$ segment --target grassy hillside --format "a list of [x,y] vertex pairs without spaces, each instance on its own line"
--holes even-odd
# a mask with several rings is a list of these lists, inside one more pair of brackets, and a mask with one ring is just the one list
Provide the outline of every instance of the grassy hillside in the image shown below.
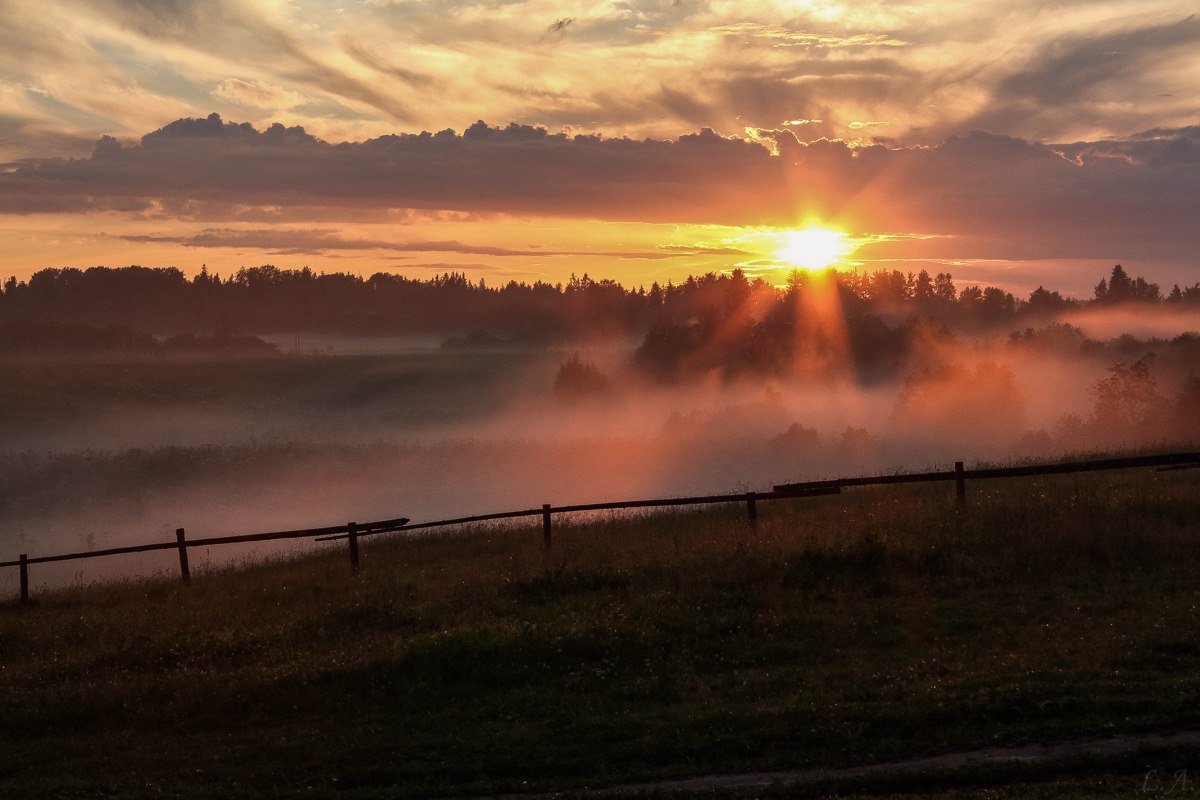
[[757,536],[749,534],[741,508],[557,524],[554,551],[543,554],[539,530],[489,529],[365,544],[361,576],[351,577],[341,549],[317,558],[198,576],[189,589],[170,579],[42,594],[34,607],[0,609],[0,797],[271,797],[275,796],[408,797],[579,789],[661,777],[756,769],[849,765],[989,746],[1200,726],[1200,471],[1146,472],[971,483],[969,511],[958,514],[948,485],[869,490],[763,506]]

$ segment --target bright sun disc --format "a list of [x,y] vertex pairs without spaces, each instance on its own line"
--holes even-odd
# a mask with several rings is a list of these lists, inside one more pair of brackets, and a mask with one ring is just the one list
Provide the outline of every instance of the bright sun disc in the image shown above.
[[784,232],[780,238],[781,244],[775,253],[779,258],[799,268],[811,270],[825,269],[843,259],[852,250],[852,245],[845,233],[835,230],[817,226]]

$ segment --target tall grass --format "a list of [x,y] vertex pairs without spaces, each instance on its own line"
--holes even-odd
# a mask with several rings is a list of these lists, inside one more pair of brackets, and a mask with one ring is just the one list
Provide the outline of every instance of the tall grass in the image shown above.
[[969,484],[970,508],[958,513],[949,486],[917,485],[762,505],[757,533],[751,533],[740,507],[555,521],[554,549],[547,553],[535,528],[487,527],[363,542],[361,575],[351,576],[341,548],[299,560],[199,573],[187,589],[170,577],[43,594],[34,608],[9,607],[0,614],[0,791],[7,796],[276,796],[311,792],[349,797],[414,796],[564,788],[715,771],[852,764],[990,745],[1184,727],[1200,721],[1200,635],[1193,621],[1200,598],[1200,498],[1195,471],[1050,477]]

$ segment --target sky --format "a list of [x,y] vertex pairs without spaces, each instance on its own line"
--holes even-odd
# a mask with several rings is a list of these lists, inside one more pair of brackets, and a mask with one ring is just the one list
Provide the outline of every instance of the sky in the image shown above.
[[831,0],[644,0],[587,3],[538,0],[0,0],[0,274],[25,278],[41,267],[142,264],[219,272],[262,264],[370,274],[381,270],[420,278],[457,270],[477,281],[565,281],[573,272],[635,285],[736,268],[778,283],[794,265],[781,254],[790,231],[815,226],[843,231],[849,248],[840,268],[950,271],[961,284],[988,283],[1025,293],[1040,284],[1082,296],[1116,263],[1167,286],[1200,282],[1200,3],[1172,1],[835,2]]

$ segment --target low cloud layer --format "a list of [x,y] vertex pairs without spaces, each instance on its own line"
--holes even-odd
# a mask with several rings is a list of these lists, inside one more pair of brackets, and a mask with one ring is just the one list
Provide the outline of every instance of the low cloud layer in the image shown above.
[[133,242],[176,244],[191,248],[230,248],[265,251],[273,255],[323,255],[342,250],[375,250],[408,253],[425,253],[438,252],[500,257],[560,257],[593,256],[629,259],[661,260],[699,254],[713,254],[738,255],[746,252],[733,248],[716,248],[664,246],[652,251],[635,251],[557,250],[538,247],[520,249],[469,244],[453,240],[397,242],[379,239],[363,239],[345,238],[336,229],[260,229],[210,228],[191,235],[122,235],[121,240]]
[[[619,221],[791,226],[811,216],[835,222],[848,229],[880,236],[881,244],[864,246],[865,259],[881,251],[894,258],[1154,258],[1196,263],[1200,251],[1200,127],[1149,130],[1126,138],[1050,145],[979,132],[948,138],[936,146],[855,145],[841,140],[802,141],[792,129],[756,130],[743,137],[723,137],[708,129],[669,140],[616,138],[550,132],[543,128],[512,124],[502,128],[476,123],[464,131],[391,135],[360,142],[328,143],[299,128],[227,123],[216,117],[177,120],[130,145],[105,136],[88,158],[27,160],[0,167],[0,212],[11,214],[105,210],[186,216],[190,203],[204,207],[206,220],[244,218],[245,206],[340,210],[348,219],[366,209],[425,209]],[[576,255],[576,251],[469,246],[457,241],[398,244],[342,238],[333,230],[277,232],[212,228],[184,237],[127,236],[130,240],[169,241],[193,247],[249,246],[301,253],[343,249],[439,250],[482,255]],[[639,253],[612,252],[615,257],[665,258],[672,250]]]

